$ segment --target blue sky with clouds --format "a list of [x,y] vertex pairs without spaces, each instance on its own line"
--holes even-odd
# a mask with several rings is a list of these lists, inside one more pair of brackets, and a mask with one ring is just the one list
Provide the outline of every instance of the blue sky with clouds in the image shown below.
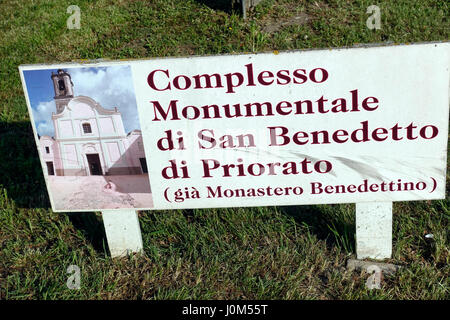
[[[98,102],[106,109],[113,109],[115,106],[121,112],[126,133],[136,129],[140,129],[132,77],[130,66],[108,66],[110,67],[92,68],[64,68],[71,76],[74,87],[74,96],[87,96],[92,98]],[[58,71],[55,69],[46,69],[44,70],[30,70],[24,71],[24,76],[36,127],[39,135],[45,135],[54,136],[54,130],[51,118],[52,113],[57,111],[53,98],[54,92],[50,73]]]

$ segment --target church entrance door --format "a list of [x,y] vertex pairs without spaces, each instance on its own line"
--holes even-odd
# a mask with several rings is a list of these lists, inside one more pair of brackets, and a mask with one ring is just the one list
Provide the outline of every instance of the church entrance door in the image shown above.
[[86,154],[87,159],[90,173],[90,175],[102,175],[102,172],[100,159],[98,154]]
[[54,167],[53,162],[49,161],[51,162],[46,162],[47,167],[47,171],[48,175],[55,175]]

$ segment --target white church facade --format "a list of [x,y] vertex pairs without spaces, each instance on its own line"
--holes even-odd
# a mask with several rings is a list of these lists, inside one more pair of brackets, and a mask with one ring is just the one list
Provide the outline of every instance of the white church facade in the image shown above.
[[54,137],[46,136],[39,137],[41,155],[46,167],[46,175],[67,176],[112,175],[131,175],[147,173],[147,166],[144,151],[141,130],[136,130],[126,133],[124,127],[121,114],[117,108],[107,109],[91,98],[86,96],[74,96],[73,85],[70,74],[61,69],[51,75],[55,94],[54,99],[57,111],[52,114],[52,120],[54,127]]

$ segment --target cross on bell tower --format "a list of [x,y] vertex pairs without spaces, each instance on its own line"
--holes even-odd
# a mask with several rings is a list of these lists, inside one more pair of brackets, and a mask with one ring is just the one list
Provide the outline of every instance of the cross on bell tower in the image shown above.
[[68,103],[73,96],[73,85],[70,74],[66,72],[66,71],[62,69],[58,69],[56,73],[52,72],[51,78],[52,78],[54,89],[55,94],[54,98],[56,106],[57,113],[61,113],[64,109],[64,108]]

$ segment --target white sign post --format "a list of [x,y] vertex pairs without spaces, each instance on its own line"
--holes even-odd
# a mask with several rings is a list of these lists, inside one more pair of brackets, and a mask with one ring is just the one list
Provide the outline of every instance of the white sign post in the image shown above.
[[113,211],[107,210],[102,212],[103,221],[107,240],[109,249],[112,257],[122,257],[132,253],[141,253],[143,250],[143,244],[137,212],[133,210],[127,210]]
[[381,260],[391,258],[392,250],[392,202],[377,202],[373,203],[356,203],[356,252],[358,260],[368,258]]
[[386,259],[392,255],[392,201],[445,199],[449,107],[449,42],[394,46],[282,52],[255,54],[157,59],[86,64],[68,64],[19,67],[52,206],[54,211],[104,211],[105,228],[113,257],[143,249],[136,210],[269,206],[347,203],[356,203],[356,245],[358,258]]
[[[391,258],[392,250],[392,202],[378,202],[374,203],[356,203],[356,252],[358,260],[367,258],[379,260],[387,259]],[[109,248],[112,257],[122,257],[131,253],[139,253],[143,251],[142,237],[136,210],[124,210],[122,211],[103,211],[102,215]]]
[[247,17],[247,13],[249,9],[256,6],[262,0],[240,0],[241,4],[241,8],[243,16],[243,19],[246,19]]

